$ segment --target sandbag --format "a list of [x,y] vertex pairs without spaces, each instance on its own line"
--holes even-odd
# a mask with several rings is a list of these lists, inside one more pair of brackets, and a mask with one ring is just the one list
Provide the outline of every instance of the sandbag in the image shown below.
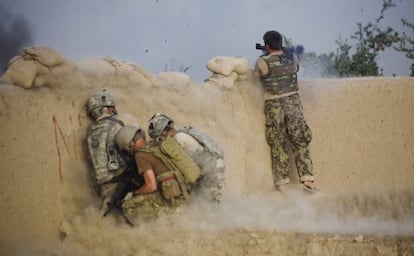
[[54,76],[60,76],[67,75],[73,72],[77,69],[76,65],[71,62],[67,61],[65,61],[61,63],[50,68],[51,72]]
[[25,88],[31,88],[34,80],[36,76],[38,67],[35,61],[31,60],[25,60],[22,56],[17,56],[10,61],[8,69],[6,71],[0,79],[3,83],[13,84]]
[[232,90],[234,86],[234,84],[238,76],[237,73],[233,72],[231,72],[231,74],[227,76],[220,74],[215,73],[210,76],[210,77],[206,79],[204,84],[207,85],[211,85],[230,90]]
[[223,75],[228,76],[233,72],[234,72],[240,75],[247,73],[249,70],[248,64],[248,60],[246,58],[240,57],[218,56],[208,61],[207,66],[208,69],[213,72],[219,74]]
[[54,50],[49,47],[44,47],[40,46],[42,47],[24,47],[21,51],[21,55],[24,56],[29,55],[32,59],[36,60],[43,65],[50,67],[63,63],[65,61],[63,57],[58,53]]
[[56,82],[56,77],[52,75],[48,74],[43,74],[45,75],[37,75],[34,81],[32,86],[35,87],[39,88],[40,87],[49,86],[47,87],[53,86]]

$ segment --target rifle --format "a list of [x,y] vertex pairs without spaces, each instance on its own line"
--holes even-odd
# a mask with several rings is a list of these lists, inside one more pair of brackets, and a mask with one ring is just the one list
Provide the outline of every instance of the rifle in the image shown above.
[[114,208],[118,210],[122,216],[129,225],[134,226],[127,218],[124,213],[122,209],[122,202],[124,198],[128,193],[136,190],[140,187],[145,183],[143,178],[138,173],[138,169],[134,159],[128,157],[127,166],[126,170],[119,176],[115,178],[114,182],[116,182],[117,186],[114,193],[111,197],[110,201],[107,204],[108,208],[103,215],[103,217],[107,216]]

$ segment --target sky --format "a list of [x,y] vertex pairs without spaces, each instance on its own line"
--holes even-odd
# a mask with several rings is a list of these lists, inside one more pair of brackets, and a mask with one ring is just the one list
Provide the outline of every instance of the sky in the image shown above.
[[[115,1],[101,0],[2,0],[0,4],[0,20],[4,25],[14,19],[23,19],[26,23],[30,36],[24,41],[33,46],[48,46],[56,50],[66,58],[75,61],[91,58],[100,58],[108,56],[120,61],[126,61],[140,65],[153,74],[165,71],[177,71],[186,69],[194,81],[199,82],[210,76],[211,72],[206,69],[207,62],[215,56],[241,56],[247,58],[251,69],[261,52],[255,49],[255,43],[263,43],[262,36],[267,30],[276,30],[280,32],[294,43],[303,45],[307,52],[313,51],[319,54],[333,52],[337,49],[336,40],[349,38],[357,29],[357,22],[367,23],[372,22],[379,16],[383,0],[291,0],[287,1],[271,0],[122,0]],[[398,6],[388,10],[382,23],[383,28],[389,26],[400,31],[407,30],[401,24],[401,17],[413,22],[414,0],[395,0]],[[384,69],[384,75],[389,76],[394,74],[408,77],[411,63],[403,54],[391,50],[380,55],[379,63]],[[11,38],[3,29],[0,39]],[[12,29],[10,34],[15,34],[16,29]],[[16,48],[19,44],[12,43]]]

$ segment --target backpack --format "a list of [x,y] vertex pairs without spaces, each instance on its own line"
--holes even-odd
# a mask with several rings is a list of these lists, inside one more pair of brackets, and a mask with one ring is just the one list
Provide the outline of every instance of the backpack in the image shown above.
[[200,169],[174,138],[168,136],[163,138],[157,146],[154,146],[150,149],[154,154],[157,157],[172,171],[181,173],[184,178],[184,182],[187,184],[194,184],[201,175]]
[[212,138],[205,133],[192,127],[193,126],[186,126],[177,130],[177,133],[182,132],[187,134],[191,136],[195,139],[203,146],[204,150],[208,151],[213,155],[218,158],[224,158],[224,152]]

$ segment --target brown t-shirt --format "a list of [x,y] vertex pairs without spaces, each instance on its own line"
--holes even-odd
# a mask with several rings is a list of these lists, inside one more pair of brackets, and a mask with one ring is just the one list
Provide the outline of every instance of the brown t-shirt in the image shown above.
[[138,167],[139,173],[142,177],[144,173],[145,172],[149,170],[153,170],[156,177],[157,176],[170,170],[163,164],[163,163],[159,158],[155,157],[152,153],[138,151],[135,155],[135,159]]

